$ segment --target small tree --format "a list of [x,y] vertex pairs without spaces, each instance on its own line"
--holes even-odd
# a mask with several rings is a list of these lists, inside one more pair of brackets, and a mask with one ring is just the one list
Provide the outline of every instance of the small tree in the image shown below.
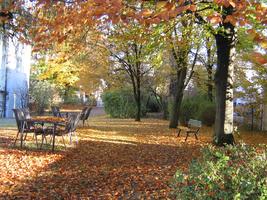
[[24,85],[22,85],[15,90],[15,92],[17,95],[20,101],[20,107],[23,108],[24,108],[28,107],[29,101],[29,91],[27,82],[26,81],[22,84]]
[[46,108],[51,104],[54,94],[54,92],[55,90],[53,85],[47,81],[34,81],[31,83],[30,96],[36,106],[36,110],[38,114],[43,114]]

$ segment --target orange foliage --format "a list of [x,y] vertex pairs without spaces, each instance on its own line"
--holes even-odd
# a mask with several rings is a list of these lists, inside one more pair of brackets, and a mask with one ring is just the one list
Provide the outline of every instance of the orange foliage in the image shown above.
[[[91,118],[89,128],[79,128],[80,142],[78,146],[69,148],[65,151],[57,151],[52,154],[49,150],[19,149],[12,149],[8,147],[11,142],[11,137],[16,134],[16,130],[0,130],[0,198],[39,199],[80,199],[84,198],[95,199],[141,199],[145,198],[162,199],[172,198],[168,184],[177,169],[186,170],[191,160],[200,156],[200,147],[211,142],[212,134],[212,128],[202,127],[200,134],[200,140],[196,141],[194,137],[189,137],[187,142],[184,142],[184,133],[179,137],[175,137],[176,131],[168,129],[168,121],[152,119],[145,119],[139,123],[129,119],[111,119],[104,117]],[[259,133],[241,133],[241,139],[253,144],[262,143],[267,143],[267,137]],[[32,137],[28,137],[28,143],[32,141]]]

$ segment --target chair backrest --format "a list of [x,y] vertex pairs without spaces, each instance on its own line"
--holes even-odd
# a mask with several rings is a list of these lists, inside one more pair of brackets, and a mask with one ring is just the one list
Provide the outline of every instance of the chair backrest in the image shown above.
[[197,120],[191,119],[188,121],[188,127],[190,127],[195,128],[193,127],[197,128],[201,128],[202,124],[202,122]]
[[87,120],[91,112],[92,108],[93,107],[88,107],[85,114],[84,120]]
[[78,125],[81,115],[81,113],[77,113],[79,114],[73,114],[69,115],[67,121],[65,129],[66,132],[74,132],[76,129]]
[[55,106],[51,106],[51,108],[53,116],[58,117],[62,117],[60,111],[59,107]]
[[80,119],[83,120],[84,120],[85,117],[88,109],[87,105],[86,107],[83,108],[81,114]]
[[31,117],[30,113],[29,108],[22,108],[21,111],[23,112],[25,120],[26,119],[30,119]]
[[24,117],[23,111],[20,109],[12,109],[14,113],[15,117],[18,130],[20,132],[22,131],[23,123],[25,118]]
[[81,115],[81,113],[78,113],[74,118],[74,119],[71,131],[74,132],[76,129],[78,125]]

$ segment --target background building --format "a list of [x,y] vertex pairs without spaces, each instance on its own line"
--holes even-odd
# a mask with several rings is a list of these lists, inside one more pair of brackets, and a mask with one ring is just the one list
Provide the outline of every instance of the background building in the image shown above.
[[13,117],[12,109],[15,108],[23,107],[27,106],[28,98],[29,81],[30,71],[31,54],[31,50],[30,46],[24,45],[19,42],[15,39],[8,38],[0,34],[0,117]]

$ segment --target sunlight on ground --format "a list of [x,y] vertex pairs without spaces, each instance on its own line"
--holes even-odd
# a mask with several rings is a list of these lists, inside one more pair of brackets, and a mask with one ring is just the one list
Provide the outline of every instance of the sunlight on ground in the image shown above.
[[[106,199],[117,197],[122,197],[139,199],[144,197],[165,198],[168,194],[169,188],[167,183],[178,168],[186,170],[189,162],[193,159],[199,156],[201,146],[212,143],[212,128],[208,127],[201,128],[198,141],[191,135],[185,143],[185,134],[183,131],[180,137],[176,137],[177,131],[174,129],[169,129],[167,121],[155,119],[143,119],[142,122],[136,122],[131,119],[111,119],[104,116],[90,118],[89,127],[79,127],[77,132],[80,139],[78,146],[71,145],[65,150],[60,139],[56,140],[57,149],[53,154],[49,145],[42,150],[37,149],[31,134],[27,139],[26,145],[21,150],[19,147],[13,148],[12,144],[16,134],[16,130],[12,129],[0,129],[0,198],[14,198],[25,199],[37,197],[54,199],[57,198],[76,198],[89,197],[93,199],[100,197]],[[258,133],[242,132],[241,135],[236,137],[239,142],[241,139],[250,144],[267,143],[267,136],[262,133]]]

